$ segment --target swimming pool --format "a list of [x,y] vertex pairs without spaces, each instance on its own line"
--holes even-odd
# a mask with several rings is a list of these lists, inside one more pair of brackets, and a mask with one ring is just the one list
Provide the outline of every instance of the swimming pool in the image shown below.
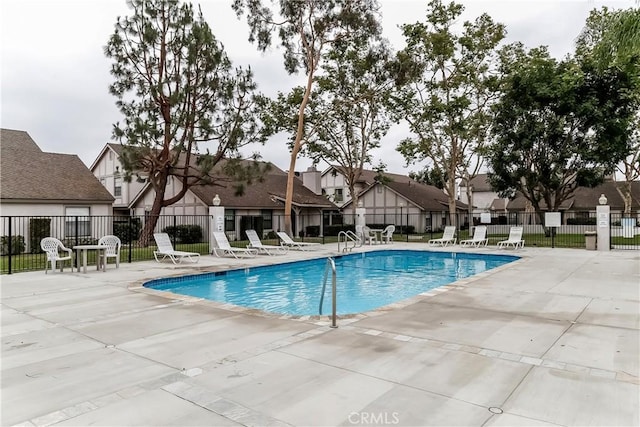
[[[385,250],[338,256],[334,257],[337,277],[337,313],[342,315],[364,312],[408,298],[429,290],[517,260],[517,256],[405,250]],[[318,315],[324,274],[327,264],[327,258],[317,259],[227,271],[153,280],[145,283],[145,287],[277,313],[295,315]],[[331,312],[331,280],[329,275],[326,291],[323,314]]]

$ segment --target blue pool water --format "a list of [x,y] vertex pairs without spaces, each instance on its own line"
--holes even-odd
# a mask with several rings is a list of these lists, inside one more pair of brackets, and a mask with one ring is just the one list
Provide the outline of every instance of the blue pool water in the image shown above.
[[[514,261],[517,256],[398,250],[386,250],[335,257],[337,280],[337,314],[353,314],[371,310]],[[318,315],[323,280],[327,258],[227,271],[153,280],[143,285],[147,287],[276,313],[296,315]],[[331,275],[329,274],[323,308],[323,314],[331,313]]]

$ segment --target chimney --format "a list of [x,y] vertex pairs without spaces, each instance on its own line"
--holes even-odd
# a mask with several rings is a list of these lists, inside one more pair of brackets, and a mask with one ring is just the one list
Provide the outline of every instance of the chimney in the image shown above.
[[321,176],[320,172],[316,170],[315,166],[310,166],[306,171],[302,172],[302,177],[303,185],[308,188],[312,191],[317,195],[322,195],[321,180]]

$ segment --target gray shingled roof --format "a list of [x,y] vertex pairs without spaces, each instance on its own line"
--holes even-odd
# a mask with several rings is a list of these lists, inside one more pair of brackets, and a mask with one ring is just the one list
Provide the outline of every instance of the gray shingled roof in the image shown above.
[[[406,199],[414,203],[422,209],[426,211],[448,211],[448,197],[442,190],[434,186],[423,184],[416,181],[407,176],[403,175],[384,172],[383,175],[391,180],[383,185],[385,185]],[[375,178],[379,172],[363,169],[360,180],[369,186],[360,193],[363,194],[380,184],[376,183]],[[467,205],[457,200],[456,205],[458,209],[467,209]],[[339,171],[343,169],[338,166],[330,166]],[[350,205],[352,201],[350,201],[343,206],[343,209]],[[328,173],[328,169],[323,173]]]
[[76,155],[42,152],[27,132],[7,129],[0,129],[0,198],[4,200],[47,201],[79,201],[112,203],[114,198]]
[[[583,187],[578,187],[575,192],[573,197],[562,203],[561,208],[563,210],[570,209],[576,211],[592,211],[599,204],[598,200],[601,194],[605,195],[611,208],[617,210],[624,210],[624,202],[615,186],[624,184],[621,182],[615,182],[611,181],[602,184],[593,188]],[[507,210],[524,210],[526,205],[526,200],[522,195],[518,194],[514,200],[508,201]],[[632,184],[632,208],[636,210],[640,209],[640,182],[634,181]],[[544,203],[540,206],[545,210],[546,206]]]
[[[469,181],[472,185],[475,192],[494,192],[488,180],[488,174],[478,174]],[[467,180],[463,179],[460,184],[461,187],[466,187]]]
[[[236,195],[236,185],[223,175],[214,185],[195,185],[190,188],[191,192],[205,204],[212,205],[212,201],[217,193],[220,197],[222,205],[228,208],[243,208],[270,209],[283,208],[286,196],[287,178],[287,173],[271,163],[271,169],[265,173],[261,180],[255,180],[249,185],[244,185],[243,194]],[[316,194],[302,184],[302,180],[295,178],[294,183],[293,204],[302,207],[312,207],[330,209],[338,208],[324,196]],[[215,165],[214,170],[222,168],[224,160]],[[145,191],[152,191],[150,185]]]
[[[218,194],[222,201],[222,205],[229,208],[262,208],[267,209],[282,208],[286,197],[287,175],[269,173],[264,176],[262,182],[256,181],[244,187],[244,193],[240,195],[235,195],[235,187],[230,183],[226,183],[224,187],[213,185],[192,187],[191,191],[204,202],[211,206],[213,197]],[[293,204],[302,207],[313,207],[329,209],[337,208],[324,196],[315,194],[301,183],[298,179],[294,179]]]

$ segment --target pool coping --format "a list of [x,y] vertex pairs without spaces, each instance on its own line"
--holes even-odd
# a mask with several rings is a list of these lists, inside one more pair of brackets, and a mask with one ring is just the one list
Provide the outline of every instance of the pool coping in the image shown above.
[[[176,274],[134,281],[128,285],[128,290],[161,297],[177,302],[196,304],[236,313],[283,320],[291,320],[309,323],[319,326],[326,326],[332,324],[332,315],[292,315],[275,313],[255,308],[241,306],[230,303],[225,303],[200,297],[196,297],[145,287],[144,283],[156,280],[188,276],[181,272]],[[336,319],[345,325],[360,320],[377,316],[427,300],[432,297],[451,290],[468,288],[471,283],[498,273],[526,261],[529,257],[525,255],[513,255],[502,253],[483,253],[479,255],[495,255],[516,256],[520,258],[505,264],[476,274],[429,290],[407,298],[370,310],[360,313],[337,315]],[[230,268],[226,266],[218,266],[196,267],[198,271],[195,275],[227,271],[240,270],[244,268],[255,268],[304,261],[317,260],[330,257],[322,256],[300,260],[281,262],[275,262]],[[376,252],[392,250],[425,252],[478,254],[477,252],[419,249],[392,249],[388,248],[372,248],[365,252]]]

